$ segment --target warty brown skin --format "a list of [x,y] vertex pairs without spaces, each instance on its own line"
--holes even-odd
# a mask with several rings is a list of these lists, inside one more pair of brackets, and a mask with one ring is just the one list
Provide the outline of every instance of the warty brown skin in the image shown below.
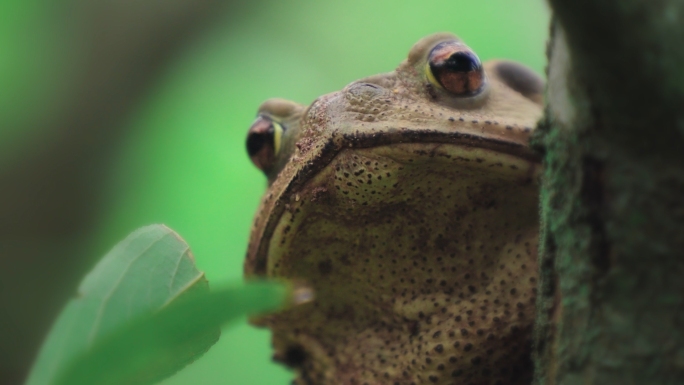
[[302,280],[313,287],[317,296],[313,302],[252,321],[273,330],[274,358],[296,368],[298,384],[528,384],[531,378],[530,341],[536,295],[538,219],[537,178],[540,168],[536,155],[528,148],[528,138],[541,112],[541,80],[519,64],[497,61],[484,64],[483,89],[476,95],[458,98],[431,81],[425,70],[430,49],[440,42],[458,39],[451,34],[436,34],[419,41],[396,71],[359,80],[336,92],[320,97],[308,107],[277,99],[264,102],[259,113],[280,123],[285,129],[275,163],[267,172],[270,184],[254,220],[245,267],[245,275]]

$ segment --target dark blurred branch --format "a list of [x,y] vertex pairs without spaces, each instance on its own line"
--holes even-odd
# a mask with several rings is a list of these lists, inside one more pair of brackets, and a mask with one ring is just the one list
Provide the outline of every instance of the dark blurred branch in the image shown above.
[[[571,53],[573,69],[590,94],[593,107],[606,117],[603,129],[610,131],[611,139],[620,140],[622,145],[636,151],[635,155],[654,156],[665,160],[684,160],[684,120],[679,112],[684,104],[684,72],[681,67],[684,62],[684,30],[681,26],[684,9],[684,3],[674,0],[550,0],[551,5],[560,24],[566,33],[568,46]],[[649,140],[643,140],[647,134]]]
[[[0,166],[0,295],[0,382],[4,384],[16,383],[23,377],[47,328],[63,303],[91,262],[82,252],[82,241],[88,237],[97,221],[98,210],[103,191],[101,187],[126,128],[124,120],[154,83],[161,71],[173,56],[192,38],[218,16],[227,4],[216,0],[158,0],[154,1],[112,0],[91,2],[83,0],[75,2],[55,13],[70,29],[65,39],[77,56],[69,58],[69,73],[63,76],[69,80],[60,91],[60,110],[24,148],[11,156],[11,163]],[[35,105],[31,111],[33,115],[47,114],[48,106]]]
[[[37,235],[62,236],[82,230],[93,206],[83,201],[91,201],[105,162],[116,147],[126,125],[120,124],[144,93],[155,81],[160,71],[178,49],[209,19],[214,19],[219,2],[212,0],[193,1],[176,0],[150,2],[128,1],[81,2],[75,14],[74,30],[76,50],[82,57],[70,64],[77,67],[74,84],[68,84],[64,92],[69,97],[56,121],[51,122],[46,134],[51,141],[36,140],[8,170],[5,166],[0,175],[0,203],[0,234],[14,238],[33,237]],[[32,113],[41,114],[40,106],[36,106]]]
[[684,257],[684,49],[683,1],[677,0],[550,0],[556,18],[550,43],[546,113],[537,133],[538,146],[544,151],[544,179],[541,190],[542,226],[540,257],[541,275],[537,313],[535,385],[567,384],[684,384]]

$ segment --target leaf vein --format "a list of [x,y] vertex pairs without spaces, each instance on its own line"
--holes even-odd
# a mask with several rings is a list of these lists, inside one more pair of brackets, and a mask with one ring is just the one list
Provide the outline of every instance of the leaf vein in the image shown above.
[[180,255],[178,259],[170,280],[168,287],[169,294],[173,293],[172,292],[172,289],[176,279],[179,267],[182,261],[184,256],[185,256],[189,253],[190,249],[188,245],[186,245],[185,250]]
[[96,335],[100,327],[104,310],[107,304],[133,264],[141,258],[154,246],[163,239],[172,234],[166,232],[152,242],[134,258],[130,260],[125,268],[112,287],[102,300],[99,307],[87,342],[87,346],[91,346]]

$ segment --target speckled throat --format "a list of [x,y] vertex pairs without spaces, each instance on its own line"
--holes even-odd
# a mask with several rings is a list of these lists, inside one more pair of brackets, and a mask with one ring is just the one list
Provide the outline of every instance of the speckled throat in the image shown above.
[[299,384],[529,384],[531,379],[530,338],[534,314],[538,222],[536,177],[539,165],[521,150],[503,151],[491,148],[491,141],[478,147],[456,135],[436,142],[393,143],[339,149],[326,164],[308,178],[292,185],[270,208],[281,213],[276,216],[261,248],[261,264],[255,262],[259,257],[254,252],[248,260],[247,271],[252,274],[305,280],[316,290],[315,302],[254,321],[273,330],[275,358],[297,369]]

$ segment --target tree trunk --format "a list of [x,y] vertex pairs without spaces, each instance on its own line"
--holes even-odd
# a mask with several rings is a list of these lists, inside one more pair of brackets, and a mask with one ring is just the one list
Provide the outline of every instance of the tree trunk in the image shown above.
[[684,3],[680,0],[549,0],[555,14],[549,47],[547,109],[534,144],[544,153],[545,171],[541,194],[542,231],[540,256],[541,274],[535,342],[536,384],[684,384]]

